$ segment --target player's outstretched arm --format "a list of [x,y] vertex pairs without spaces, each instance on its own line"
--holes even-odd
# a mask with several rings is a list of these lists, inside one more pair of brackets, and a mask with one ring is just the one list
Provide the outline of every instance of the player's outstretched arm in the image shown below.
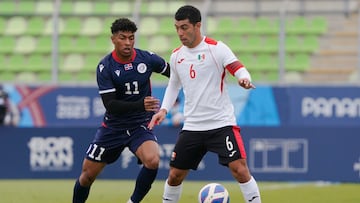
[[155,125],[157,125],[161,124],[161,122],[165,119],[167,112],[165,109],[160,109],[157,113],[153,115],[151,120],[149,124],[148,123],[148,127],[151,131]]

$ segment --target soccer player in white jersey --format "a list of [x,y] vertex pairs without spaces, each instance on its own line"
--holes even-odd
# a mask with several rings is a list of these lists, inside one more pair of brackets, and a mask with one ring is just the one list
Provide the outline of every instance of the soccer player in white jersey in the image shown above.
[[172,154],[170,162],[170,170],[164,186],[163,203],[174,203],[179,201],[182,190],[182,183],[190,169],[196,170],[204,155],[209,151],[216,153],[220,164],[228,167],[232,175],[238,183],[246,203],[261,203],[260,193],[257,183],[248,168],[246,160],[246,153],[234,113],[234,109],[227,91],[225,81],[226,70],[236,77],[240,86],[246,89],[256,88],[251,82],[251,78],[249,73],[242,63],[238,60],[229,47],[220,41],[216,41],[201,34],[201,12],[189,4],[178,9],[175,15],[175,25],[178,36],[183,46],[174,50],[170,59],[171,73],[160,110],[154,115],[148,126],[151,130],[155,125],[162,122],[177,98],[180,89],[183,89],[185,99],[184,114],[185,120]]

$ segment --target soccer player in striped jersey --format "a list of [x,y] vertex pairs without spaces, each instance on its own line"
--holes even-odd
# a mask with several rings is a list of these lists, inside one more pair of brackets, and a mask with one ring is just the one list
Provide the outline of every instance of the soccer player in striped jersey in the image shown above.
[[157,174],[159,162],[159,150],[156,136],[153,133],[147,126],[150,121],[153,114],[159,109],[160,104],[160,100],[151,96],[151,90],[150,77],[153,72],[169,77],[170,73],[169,64],[161,57],[151,52],[134,48],[135,34],[137,27],[135,23],[126,18],[119,18],[112,23],[111,30],[112,35],[111,39],[114,46],[114,50],[103,58],[97,66],[97,81],[99,92],[106,110],[101,126],[98,129],[87,151],[83,162],[81,174],[75,183],[73,195],[73,203],[84,203],[88,197],[91,185],[106,165],[116,161],[127,146],[143,165],[137,177],[134,190],[127,203],[139,203],[149,191],[154,180]]
[[232,175],[238,183],[246,203],[261,203],[259,188],[247,165],[246,158],[246,153],[240,132],[240,127],[237,126],[233,105],[227,91],[225,80],[226,70],[238,79],[239,85],[246,89],[256,88],[251,82],[250,74],[242,63],[236,57],[229,47],[222,42],[210,38],[201,34],[201,12],[189,4],[178,9],[175,15],[175,27],[182,46],[174,50],[170,59],[171,74],[160,110],[153,117],[149,125],[150,129],[162,122],[174,103],[181,88],[183,89],[185,101],[184,112],[185,121],[171,156],[169,174],[164,186],[163,203],[175,203],[179,201],[182,189],[182,183],[190,169],[196,170],[204,155],[209,151],[216,153],[220,164],[228,167]]

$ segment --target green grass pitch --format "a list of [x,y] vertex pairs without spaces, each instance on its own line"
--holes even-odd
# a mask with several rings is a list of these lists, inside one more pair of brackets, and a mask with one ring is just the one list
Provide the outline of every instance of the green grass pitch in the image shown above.
[[[288,183],[286,182],[259,182],[263,203],[356,203],[360,203],[360,184],[332,184],[320,182]],[[0,203],[70,203],[72,198],[72,193],[74,180],[0,180]],[[126,202],[130,195],[134,185],[134,180],[106,180],[98,179],[93,185],[87,203],[105,203]],[[197,194],[201,187],[211,181],[202,182],[196,181],[185,181],[182,195],[180,203],[197,203]],[[163,180],[158,180],[153,184],[153,188],[142,202],[145,203],[160,203],[163,189]],[[231,203],[244,203],[243,199],[238,186],[235,182],[213,181],[223,184],[229,191]]]

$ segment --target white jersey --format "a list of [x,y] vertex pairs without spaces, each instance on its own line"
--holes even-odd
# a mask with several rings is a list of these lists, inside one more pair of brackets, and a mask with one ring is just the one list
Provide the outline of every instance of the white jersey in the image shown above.
[[226,84],[224,80],[227,72],[225,68],[228,64],[232,63],[238,60],[229,47],[220,41],[216,41],[210,38],[204,37],[201,43],[194,48],[190,48],[182,46],[173,52],[170,59],[171,72],[169,81],[161,108],[167,109],[168,113],[176,99],[180,89],[182,88],[185,96],[184,107],[184,123],[183,130],[200,131],[209,130],[231,125],[236,125],[236,119],[234,113],[234,108],[227,91]]

